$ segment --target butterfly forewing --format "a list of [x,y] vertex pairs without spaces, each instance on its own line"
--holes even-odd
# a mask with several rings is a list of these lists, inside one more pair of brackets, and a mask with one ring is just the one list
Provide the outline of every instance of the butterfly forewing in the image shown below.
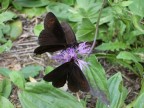
[[66,68],[70,65],[67,63],[65,63],[60,66],[56,68],[52,71],[46,75],[45,75],[43,79],[48,82],[52,82],[53,86],[56,87],[60,87],[64,86],[64,85],[66,82],[67,77],[68,73],[67,75],[68,72],[68,68]]
[[[39,38],[39,42],[44,39],[43,38],[47,39],[44,41],[47,41],[47,45],[53,45],[62,44],[66,44],[66,41],[64,32],[58,20],[55,15],[51,12],[49,12],[46,16],[44,22],[44,29],[43,33],[40,34]],[[46,34],[48,35],[45,35]]]

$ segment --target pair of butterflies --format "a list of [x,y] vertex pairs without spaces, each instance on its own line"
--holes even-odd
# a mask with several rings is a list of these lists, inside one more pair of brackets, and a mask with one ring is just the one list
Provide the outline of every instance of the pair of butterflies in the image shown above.
[[[40,46],[35,49],[33,53],[40,54],[47,52],[54,52],[60,50],[65,49],[71,46],[75,46],[78,45],[75,35],[70,26],[65,22],[62,22],[61,25],[55,15],[51,12],[49,12],[46,16],[44,22],[44,30],[42,30],[39,36],[38,41]],[[83,73],[79,67],[73,60],[70,61],[65,63],[56,68],[52,71],[46,75],[45,75],[43,79],[48,82],[52,82],[52,84],[53,86],[58,88],[64,86],[67,80],[69,90],[70,90],[73,92],[78,92],[79,90],[84,92],[88,92],[90,89],[89,83]]]

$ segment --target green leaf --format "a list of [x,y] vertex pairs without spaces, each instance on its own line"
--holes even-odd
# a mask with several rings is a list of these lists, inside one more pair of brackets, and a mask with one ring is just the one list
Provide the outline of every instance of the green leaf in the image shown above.
[[17,3],[16,4],[21,6],[24,7],[40,7],[45,6],[49,4],[49,1],[47,0],[17,0],[13,1],[13,4]]
[[12,41],[10,40],[8,40],[6,44],[5,42],[5,44],[0,46],[0,54],[5,51],[9,51],[11,49],[12,45]]
[[11,83],[9,79],[5,79],[1,81],[0,82],[0,95],[5,97],[8,98],[11,92],[12,88]]
[[135,69],[127,62],[121,59],[117,59],[115,54],[111,54],[101,53],[102,54],[97,53],[96,56],[100,58],[107,58],[107,59],[112,61],[112,63],[117,63],[123,66],[124,67],[128,68],[129,69],[135,73],[135,74],[139,75]]
[[19,92],[18,94],[21,104],[23,108],[84,108],[84,106],[82,104],[83,101],[81,102],[78,101],[75,97],[70,94],[53,87],[50,85],[46,83],[42,82],[39,82],[35,83],[27,83],[25,87],[25,91]]
[[[91,20],[90,21],[93,23],[97,22],[98,14],[99,16],[99,11],[101,7],[102,3],[100,2],[95,2],[95,0],[94,1],[92,0],[87,1],[89,0],[84,1],[82,0],[77,0],[78,4],[77,8],[73,8],[71,11],[71,14],[69,16],[69,20],[74,22],[78,22],[82,21],[83,18],[87,18]],[[100,21],[100,25],[104,23],[109,22],[111,21],[113,17],[112,13],[112,9],[109,7],[105,8],[104,8],[102,13]]]
[[61,2],[69,5],[74,5],[75,1],[76,0],[61,0]]
[[10,11],[6,11],[0,14],[0,20],[1,18],[0,23],[1,24],[2,24],[7,21],[11,20],[16,17],[16,14]]
[[102,51],[108,50],[112,51],[116,50],[119,51],[121,49],[125,49],[129,48],[129,46],[122,42],[110,42],[108,43],[101,43],[103,44],[99,46],[95,49],[100,50],[104,50]]
[[14,40],[18,38],[18,36],[20,36],[22,32],[22,22],[20,21],[15,21],[11,23],[10,26],[11,27],[9,35],[10,35],[11,40]]
[[89,19],[85,18],[82,20],[82,23],[79,27],[77,32],[76,33],[77,38],[78,36],[78,40],[85,41],[92,41],[94,36],[95,27],[91,22]]
[[136,100],[133,106],[135,108],[144,108],[144,101],[143,103],[144,97],[144,93],[142,93]]
[[18,10],[22,10],[22,6],[17,3],[18,2],[12,1],[13,6]]
[[10,25],[6,24],[8,25],[4,25],[2,29],[2,30],[4,34],[8,34],[10,30]]
[[46,13],[46,9],[43,7],[39,8],[24,8],[22,11],[22,13],[26,14],[29,18],[33,18],[33,17],[42,15],[42,14]]
[[39,24],[35,26],[34,29],[34,34],[37,36],[39,36],[40,32],[44,29],[43,24]]
[[30,76],[33,77],[37,76],[39,73],[39,72],[43,70],[43,67],[38,65],[29,65],[31,66],[27,66],[21,69],[20,72],[23,74],[24,78],[29,78]]
[[50,66],[47,66],[45,70],[45,74],[47,74],[53,70],[54,68]]
[[132,0],[133,2],[133,3],[129,5],[129,8],[131,12],[135,15],[140,15],[138,16],[144,17],[144,5],[143,0]]
[[63,19],[68,19],[69,15],[70,17],[71,11],[72,10],[74,9],[70,7],[70,6],[63,3],[55,2],[50,2],[46,8],[48,12],[49,11],[50,11],[54,13],[58,18]]
[[121,2],[121,6],[125,6],[124,7],[128,6],[134,2],[131,0],[127,1],[123,1]]
[[2,10],[4,10],[8,8],[10,1],[11,0],[3,0],[1,1],[2,3],[1,2]]
[[126,108],[143,108],[144,106],[143,99],[144,101],[144,79],[142,79],[141,82],[141,89],[139,94],[137,98],[132,102],[128,105],[127,106]]
[[97,96],[98,99],[107,105],[109,105],[109,94],[107,82],[106,76],[105,72],[103,68],[97,60],[95,56],[96,55],[91,55],[88,59],[87,61],[89,65],[88,67],[90,68],[87,68],[85,73],[87,77],[92,88],[91,91],[94,96]]
[[[120,72],[116,74],[111,77],[108,81],[109,88],[110,98],[110,103],[111,101],[109,108],[121,108],[124,103],[124,101],[126,98],[128,92],[127,91],[125,87],[123,86],[121,73]],[[96,105],[96,108],[106,108],[108,107],[103,104],[103,102],[102,104],[99,100]]]
[[9,75],[11,72],[12,71],[7,68],[0,67],[0,74],[1,74],[6,77],[9,77]]
[[0,108],[14,108],[13,104],[6,98],[2,96],[0,96],[0,101],[1,105],[0,103]]
[[127,60],[131,60],[137,63],[138,62],[140,61],[140,57],[139,59],[138,56],[137,56],[132,53],[125,51],[121,51],[117,56],[116,58],[119,59]]
[[10,76],[10,80],[17,86],[21,89],[24,89],[25,83],[26,82],[23,75],[19,72],[15,71],[13,71],[8,75]]
[[95,3],[95,0],[76,0],[77,4],[80,8],[82,8],[86,10],[90,7],[89,6]]
[[133,24],[136,29],[140,31],[139,32],[144,34],[144,32],[143,25],[138,22],[141,20],[139,17],[133,15],[132,18]]

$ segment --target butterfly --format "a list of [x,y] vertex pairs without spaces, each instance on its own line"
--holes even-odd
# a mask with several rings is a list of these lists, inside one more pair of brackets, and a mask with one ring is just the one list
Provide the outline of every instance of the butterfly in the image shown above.
[[[51,12],[49,12],[46,16],[44,20],[44,30],[42,30],[39,36],[38,41],[38,42],[40,46],[35,49],[33,53],[40,54],[47,52],[54,52],[60,50],[65,49],[71,46],[74,46],[78,44],[74,33],[70,26],[65,22],[62,22],[61,25],[55,15]],[[65,83],[67,82],[69,90],[70,90],[73,92],[78,92],[79,90],[84,92],[88,92],[90,89],[89,83],[83,73],[79,67],[74,61],[72,58],[70,61],[63,64],[56,68],[52,71],[49,73],[45,75],[43,79],[48,82],[52,82],[52,85],[57,88],[64,86]]]
[[41,54],[47,52],[53,52],[64,49],[72,45],[76,45],[77,43],[77,41],[74,33],[71,28],[68,24],[69,23],[63,22],[60,24],[58,20],[55,15],[51,12],[49,12],[46,16],[44,20],[44,30],[42,30],[39,36],[38,41],[38,42],[40,46],[35,49],[34,52],[36,54]]

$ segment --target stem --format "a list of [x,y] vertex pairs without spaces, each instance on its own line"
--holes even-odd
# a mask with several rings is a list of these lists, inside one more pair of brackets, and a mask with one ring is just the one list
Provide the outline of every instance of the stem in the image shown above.
[[104,0],[103,1],[103,3],[99,13],[98,19],[96,24],[96,28],[95,32],[94,39],[92,46],[89,53],[85,56],[87,57],[90,56],[90,55],[94,48],[96,43],[96,39],[98,35],[99,25],[101,14],[106,1]]

